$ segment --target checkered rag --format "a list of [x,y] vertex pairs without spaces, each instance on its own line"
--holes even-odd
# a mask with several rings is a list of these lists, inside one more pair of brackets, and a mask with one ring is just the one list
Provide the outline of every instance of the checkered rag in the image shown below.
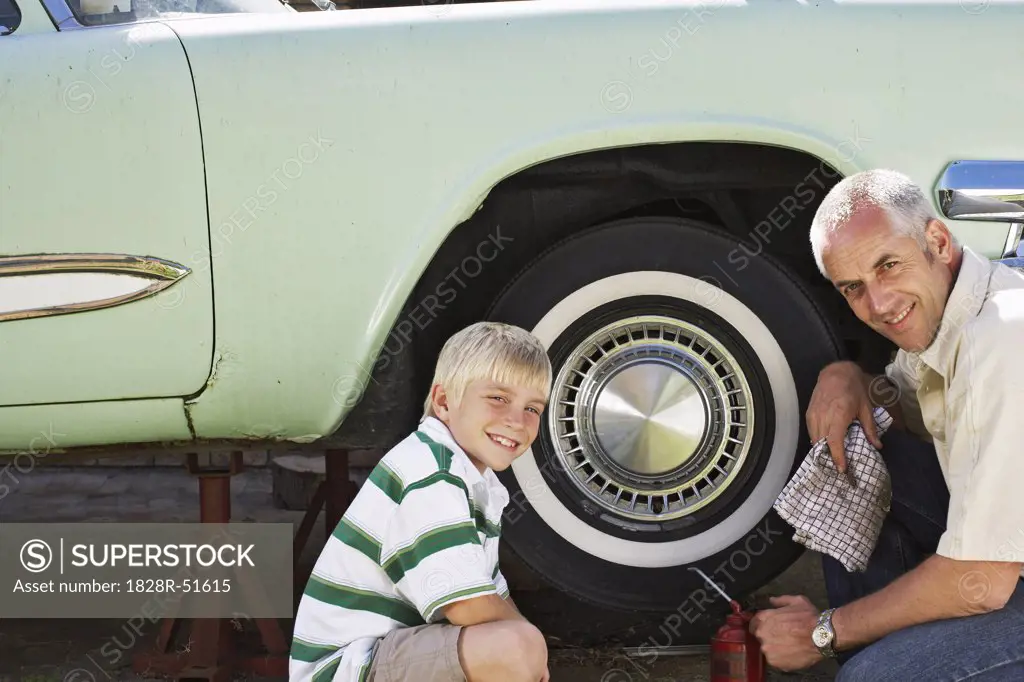
[[[886,466],[880,454],[868,440],[859,421],[855,421],[848,429],[845,439],[847,475],[839,473],[832,458],[826,440],[822,439],[814,445],[791,480],[786,485],[774,504],[775,509],[785,521],[795,528],[794,540],[810,549],[834,557],[850,572],[863,572],[878,540],[882,525],[891,503],[891,480]],[[892,424],[892,417],[880,406],[872,413],[880,438]]]

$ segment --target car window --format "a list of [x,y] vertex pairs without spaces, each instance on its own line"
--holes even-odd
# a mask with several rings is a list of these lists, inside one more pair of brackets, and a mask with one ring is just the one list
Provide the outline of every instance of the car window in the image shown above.
[[0,36],[9,34],[16,30],[20,24],[21,20],[21,12],[14,0],[0,0]]

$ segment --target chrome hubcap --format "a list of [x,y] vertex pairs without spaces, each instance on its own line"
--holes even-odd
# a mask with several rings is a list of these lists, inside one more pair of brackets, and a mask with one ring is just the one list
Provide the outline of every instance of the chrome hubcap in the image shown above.
[[624,319],[600,329],[574,349],[555,378],[549,424],[560,466],[587,499],[619,517],[650,521],[662,521],[688,515],[720,496],[734,480],[747,456],[753,429],[752,393],[745,375],[734,357],[720,342],[693,325],[669,317],[649,315]]

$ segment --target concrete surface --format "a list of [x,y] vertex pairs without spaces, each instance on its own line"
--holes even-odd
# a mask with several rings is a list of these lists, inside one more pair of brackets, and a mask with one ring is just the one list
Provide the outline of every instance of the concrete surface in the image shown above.
[[[198,489],[196,480],[183,471],[153,469],[148,467],[63,469],[39,469],[18,477],[17,483],[5,481],[11,490],[0,499],[0,522],[198,522]],[[136,633],[122,620],[67,619],[63,620],[0,620],[0,682],[103,682],[142,680],[130,673],[130,655],[145,649],[156,635],[157,625],[146,623]],[[586,649],[551,641],[551,671],[554,682],[707,682],[709,663],[705,655],[671,656],[661,650],[657,656],[631,657],[616,648]],[[233,520],[247,522],[292,522],[297,529],[303,513],[273,509],[270,471],[249,470],[233,479]],[[808,553],[791,569],[763,590],[763,594],[804,593],[821,606],[825,601],[817,555]],[[770,682],[833,680],[836,667],[830,662],[823,662],[810,671],[794,675],[773,671],[769,677]],[[316,558],[323,541],[322,519],[301,559],[307,566]],[[260,678],[237,677],[255,682]]]

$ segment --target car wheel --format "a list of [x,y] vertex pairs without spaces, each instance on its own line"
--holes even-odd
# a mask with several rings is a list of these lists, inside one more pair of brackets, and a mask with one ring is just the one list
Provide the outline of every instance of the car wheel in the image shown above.
[[553,390],[535,445],[499,476],[512,495],[502,528],[507,545],[534,571],[562,591],[591,604],[629,611],[699,613],[715,597],[699,576],[684,567],[696,566],[729,590],[741,595],[771,580],[800,556],[790,528],[771,511],[772,504],[809,446],[803,416],[820,367],[838,358],[839,343],[826,317],[794,275],[768,257],[740,258],[737,239],[703,223],[680,219],[641,218],[614,222],[576,235],[552,247],[524,269],[497,298],[487,317],[530,329],[547,346],[554,370]]

